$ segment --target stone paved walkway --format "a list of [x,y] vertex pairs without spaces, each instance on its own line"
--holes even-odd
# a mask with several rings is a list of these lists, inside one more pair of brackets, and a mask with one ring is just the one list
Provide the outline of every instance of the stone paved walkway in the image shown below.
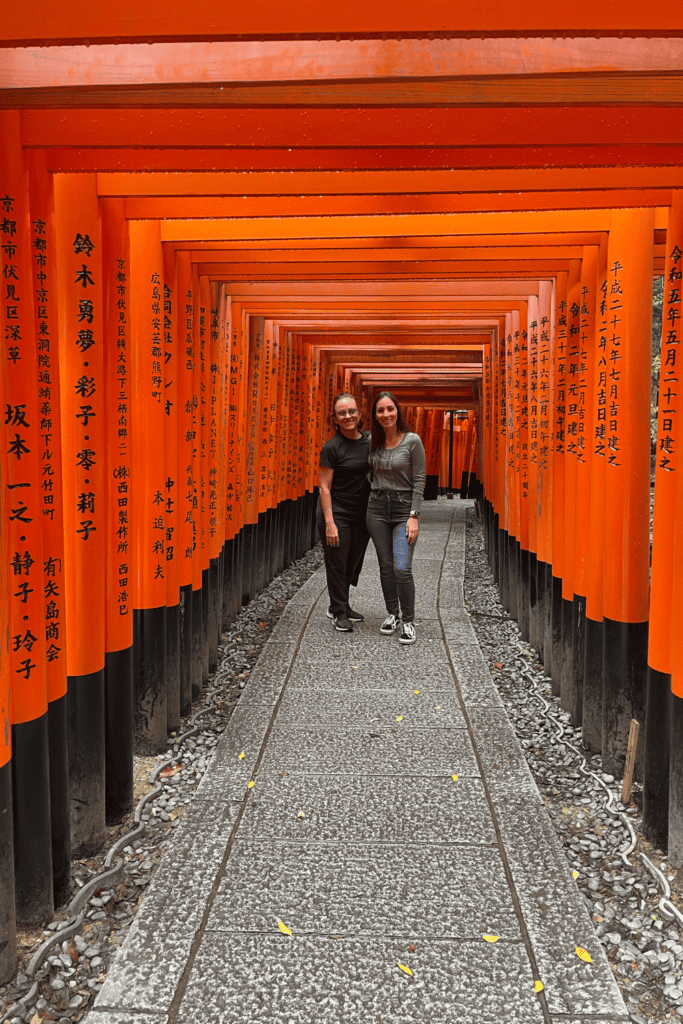
[[[367,617],[350,635],[335,632],[328,619],[324,569],[318,571],[287,606],[252,675],[209,769],[164,859],[86,1024],[328,1024],[424,1024],[510,1024],[615,1022],[629,1019],[608,964],[474,636],[462,602],[467,502],[441,500],[424,506],[414,564],[418,595],[418,644],[407,648],[377,632],[385,613],[372,544],[352,604]],[[576,946],[589,950],[593,963],[577,958]],[[291,937],[279,931],[278,918],[292,931]]]

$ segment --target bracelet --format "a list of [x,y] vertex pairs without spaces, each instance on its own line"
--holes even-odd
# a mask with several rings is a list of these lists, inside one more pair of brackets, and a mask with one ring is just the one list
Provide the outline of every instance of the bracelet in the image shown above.
[[416,510],[412,510],[409,514],[409,518],[413,517],[419,520],[419,514]]

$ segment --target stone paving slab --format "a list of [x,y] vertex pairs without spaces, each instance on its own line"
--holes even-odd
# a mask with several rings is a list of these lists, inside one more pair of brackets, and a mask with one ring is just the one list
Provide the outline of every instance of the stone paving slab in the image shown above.
[[[182,820],[86,1024],[319,1024],[382,1022],[390,1024],[583,1024],[629,1020],[610,968],[469,622],[462,595],[465,548],[464,511],[472,502],[439,502],[425,506],[420,554],[416,553],[418,644],[401,648],[396,637],[377,635],[384,611],[376,559],[371,547],[351,604],[368,617],[348,635],[334,631],[328,618],[324,570],[319,570],[289,603],[255,667],[193,801]],[[593,965],[576,957],[576,945],[589,949]],[[294,931],[291,938],[279,932],[278,917]],[[414,970],[411,978],[397,968],[397,960]],[[540,996],[533,992],[537,977],[545,984]]]
[[[185,1024],[260,1024],[264,1021],[289,1024],[335,1021],[347,1024],[365,1024],[379,1020],[393,1024],[502,1024],[542,1024],[544,1019],[523,945],[519,943],[498,943],[421,940],[412,954],[405,941],[368,939],[357,941],[226,934],[213,931],[199,950],[177,1018]],[[408,977],[396,965],[399,961],[411,967],[414,977]],[[207,985],[206,978],[221,978],[221,984]]]
[[[463,778],[454,783],[450,775],[440,778],[382,777],[370,780],[353,776],[288,776],[259,779],[252,790],[240,827],[240,836],[297,840],[356,841],[492,844],[496,839],[482,784],[475,778]],[[305,819],[297,818],[299,810],[304,810]]]
[[[399,653],[396,659],[383,659],[382,663],[373,665],[370,677],[358,668],[359,663],[355,658],[352,664],[344,661],[339,662],[307,659],[303,656],[298,657],[289,677],[288,691],[301,693],[328,688],[332,690],[350,690],[374,688],[383,690],[396,689],[404,690],[408,684],[412,689],[442,689],[452,694],[454,687],[453,675],[446,664],[425,665],[416,655],[411,656],[408,652],[414,652],[414,648],[406,648],[404,653]],[[398,652],[405,650],[397,647]]]
[[288,724],[275,726],[259,769],[260,773],[286,771],[290,773],[369,776],[441,776],[456,773],[463,775],[479,775],[476,759],[467,731],[463,729],[436,729],[424,730],[403,728],[403,722],[395,722],[392,727],[376,725],[368,729],[346,728],[342,731],[322,728],[299,728]]
[[397,714],[403,717],[403,729],[423,729],[433,727],[465,728],[465,720],[454,690],[450,692],[420,690],[417,696],[407,681],[403,690],[390,690],[370,689],[354,693],[333,691],[329,689],[315,690],[305,696],[288,693],[277,717],[278,726],[297,725],[307,728],[315,728],[323,724],[340,728],[350,726],[372,730],[374,726],[384,727],[394,725]]
[[495,847],[419,846],[401,844],[297,843],[237,840],[231,850],[229,870],[221,882],[207,927],[228,932],[272,932],[277,918],[285,920],[296,936],[342,934],[347,938],[365,935],[404,937],[409,943],[418,937],[480,939],[484,933],[495,933],[514,942],[522,938],[499,852]]

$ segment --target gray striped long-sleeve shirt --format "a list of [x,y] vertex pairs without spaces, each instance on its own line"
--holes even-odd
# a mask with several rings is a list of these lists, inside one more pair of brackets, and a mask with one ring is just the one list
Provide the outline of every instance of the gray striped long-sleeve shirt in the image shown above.
[[424,447],[419,435],[413,432],[408,432],[394,449],[377,448],[371,457],[373,472],[371,484],[372,489],[399,490],[412,490],[411,510],[419,511],[422,503],[426,476],[426,461]]

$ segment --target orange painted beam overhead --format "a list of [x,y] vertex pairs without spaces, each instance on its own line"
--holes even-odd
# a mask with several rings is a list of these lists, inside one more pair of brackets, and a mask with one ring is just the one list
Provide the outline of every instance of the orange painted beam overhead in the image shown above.
[[671,204],[672,189],[631,189],[627,190],[524,192],[446,194],[351,195],[344,196],[222,197],[163,197],[129,198],[125,200],[126,217],[133,220],[158,219],[293,217],[306,216],[398,214],[533,210],[553,210],[667,206]]
[[581,258],[583,246],[573,245],[499,246],[491,245],[487,247],[440,247],[379,249],[359,248],[320,249],[316,248],[227,250],[218,252],[199,250],[192,253],[191,261],[205,267],[215,264],[222,264],[220,272],[227,266],[264,265],[312,262],[316,264],[379,261],[386,262],[464,260],[476,260],[485,261],[491,258],[530,260],[545,258],[556,258],[560,259]]
[[149,147],[157,142],[152,131],[139,147],[125,142],[119,147],[103,146],[87,148],[84,138],[75,134],[48,151],[48,169],[54,172],[103,171],[170,171],[335,170],[451,168],[506,168],[516,171],[523,168],[568,167],[617,167],[678,166],[683,164],[683,146],[678,143],[666,144],[661,141],[651,145],[539,145],[537,140],[525,147],[487,145],[461,147],[432,145],[415,147],[397,146],[379,149],[376,145],[360,148],[356,144],[340,148],[313,147],[299,148],[264,146],[240,149],[230,148],[233,139],[226,139],[225,148],[219,148],[221,142],[213,137],[207,147],[184,148],[176,141],[170,145]]
[[72,0],[68,3],[41,3],[38,16],[34,5],[12,5],[3,13],[0,42],[17,46],[26,43],[125,41],[240,39],[245,38],[264,39],[302,37],[436,35],[440,36],[607,35],[679,35],[683,33],[683,11],[671,0],[646,7],[637,0],[623,0],[618,4],[597,4],[589,0],[576,0],[570,7],[549,5],[543,0],[529,0],[523,6],[489,0],[475,5],[454,5],[451,0],[426,0],[418,6],[409,0],[369,3],[365,0],[348,0],[343,4],[322,4],[315,0],[298,0],[294,3],[277,5],[270,0],[256,0],[244,5],[216,5],[215,0],[196,0],[189,6],[180,0],[142,4],[137,0],[118,0],[115,11],[84,0]]
[[99,173],[97,179],[98,195],[111,197],[192,196],[216,196],[225,197],[307,195],[411,194],[469,192],[500,192],[592,189],[683,188],[683,166],[665,167],[599,167],[454,170],[337,171],[203,172]]
[[[608,231],[611,223],[611,210],[572,210],[535,212],[427,214],[363,217],[285,218],[186,220],[163,221],[160,226],[162,241],[203,240],[305,238],[316,237],[320,238],[410,234],[417,235],[488,234],[523,232],[562,231]],[[665,228],[667,220],[666,207],[655,210],[655,228]]]
[[21,111],[23,146],[68,146],[78,140],[91,146],[158,146],[204,147],[220,145],[245,147],[276,146],[294,147],[397,146],[528,146],[531,139],[537,145],[565,145],[569,138],[577,146],[600,146],[620,144],[679,144],[683,133],[683,111],[682,107],[632,106],[551,107],[535,106],[514,108],[500,106],[487,108],[485,117],[478,108],[436,108],[226,109],[155,109],[150,107],[110,109],[35,109]]
[[[252,243],[248,240],[210,241],[195,241],[192,245],[182,242],[167,242],[177,251],[190,251],[194,253],[215,253],[218,260],[219,254],[232,250],[239,252],[253,248],[257,252],[306,251],[314,247],[344,250],[393,249],[393,248],[419,250],[428,247],[446,249],[461,247],[476,247],[569,246],[598,245],[607,240],[605,232],[552,232],[486,235],[474,234],[439,236],[420,236],[368,237],[349,239],[325,239],[309,238],[305,240],[282,239],[274,243],[267,239]],[[661,245],[666,243],[666,231],[655,231],[655,243]]]
[[679,38],[611,38],[607,47],[601,39],[545,38],[541,41],[511,38],[492,38],[331,40],[223,41],[144,43],[26,47],[6,50],[0,70],[0,88],[37,88],[42,86],[161,85],[172,83],[254,83],[307,81],[322,84],[335,80],[356,79],[365,81],[379,78],[436,80],[456,76],[481,76],[520,75],[563,74],[581,72],[678,72],[683,64],[683,41]]

